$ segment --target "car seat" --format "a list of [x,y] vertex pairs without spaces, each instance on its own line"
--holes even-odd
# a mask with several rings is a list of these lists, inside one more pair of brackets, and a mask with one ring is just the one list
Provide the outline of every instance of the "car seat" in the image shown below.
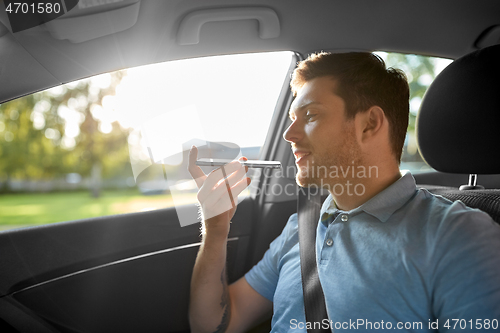
[[469,183],[458,188],[438,186],[423,186],[431,192],[453,200],[460,200],[469,207],[481,209],[490,215],[496,222],[500,224],[500,189],[486,189],[478,184],[478,174],[500,174],[500,68],[500,45],[494,45],[466,55],[454,61],[439,74],[429,88],[424,96],[416,122],[417,141],[422,157],[432,167],[440,172],[469,174]]

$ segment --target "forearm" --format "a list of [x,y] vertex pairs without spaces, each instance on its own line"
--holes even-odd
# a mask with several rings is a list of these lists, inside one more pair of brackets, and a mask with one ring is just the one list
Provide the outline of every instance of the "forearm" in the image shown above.
[[233,161],[218,169],[214,170],[207,176],[196,164],[198,149],[193,146],[190,152],[188,169],[199,189],[197,198],[201,208],[205,229],[201,246],[194,267],[191,283],[191,289],[189,317],[192,332],[226,332],[231,318],[231,307],[225,267],[226,262],[227,240],[230,227],[230,222],[235,213],[237,201],[233,201],[250,184],[250,178],[246,177],[247,168],[238,161]]
[[224,332],[229,325],[230,315],[230,300],[228,290],[225,266],[226,262],[226,254],[227,236],[219,236],[209,232],[204,235],[202,244],[198,253],[193,272],[191,283],[191,290],[189,316],[191,328],[192,332]]

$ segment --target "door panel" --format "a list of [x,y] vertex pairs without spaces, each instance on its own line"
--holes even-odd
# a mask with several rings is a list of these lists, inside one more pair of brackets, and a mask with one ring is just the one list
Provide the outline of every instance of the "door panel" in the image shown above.
[[[0,244],[2,275],[0,282],[1,299],[18,304],[44,319],[62,332],[157,332],[173,332],[189,330],[187,315],[190,279],[200,239],[199,224],[181,228],[174,208],[155,211],[107,217],[8,231],[0,233]],[[248,251],[254,202],[248,197],[241,201],[233,221],[228,244],[228,270],[231,282],[243,274]],[[178,208],[187,210],[197,220],[197,207],[192,205]],[[2,312],[3,319],[15,326],[15,318],[6,318]]]
[[[171,208],[153,211],[95,218],[0,232],[0,324],[5,321],[20,332],[189,332],[187,311],[191,276],[200,240],[199,223],[180,228],[176,209]],[[279,211],[281,225],[261,214],[262,200],[250,190],[250,195],[241,201],[232,222],[228,245],[228,281],[232,282],[242,276],[253,264],[254,248],[262,253],[290,215],[278,206],[273,211]],[[290,71],[295,66],[296,56],[290,54],[283,58],[282,78],[275,84],[282,89],[278,101],[257,107],[250,108],[252,117],[260,120],[258,125],[267,126],[268,122],[263,120],[272,117],[266,142],[260,150],[259,158],[281,160],[273,148],[282,134],[283,114],[292,100],[289,89]],[[199,100],[202,109],[207,110],[207,84],[198,95],[192,91],[192,80],[185,80],[191,95]],[[198,219],[197,206],[176,207],[184,211],[182,216],[190,215],[193,222]],[[241,88],[244,97],[265,95]],[[258,137],[252,126],[244,126],[251,136]],[[216,100],[214,111],[222,111],[220,100]],[[243,109],[239,111],[245,121],[250,113]],[[235,104],[227,100],[227,109],[232,112]],[[233,88],[239,82],[237,78],[228,81]],[[258,191],[265,184],[254,180]],[[199,79],[198,71],[190,71],[194,79]],[[257,117],[254,110],[262,110],[263,117]],[[244,67],[246,71],[256,61],[250,61]],[[184,97],[179,94],[179,105],[184,105]],[[246,75],[240,75],[244,82],[250,82]],[[213,119],[224,117],[214,112]],[[254,148],[262,144],[253,144],[244,147]],[[249,107],[252,103],[246,102],[240,107]],[[227,122],[221,122],[222,130],[227,126]],[[256,235],[255,230],[262,227],[260,233]],[[261,329],[269,331],[266,323]],[[222,89],[215,85],[216,93]]]

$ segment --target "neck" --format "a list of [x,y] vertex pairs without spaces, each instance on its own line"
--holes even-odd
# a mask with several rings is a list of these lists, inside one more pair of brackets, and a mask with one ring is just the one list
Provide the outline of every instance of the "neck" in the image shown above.
[[346,177],[338,183],[342,184],[343,191],[338,190],[341,187],[335,185],[331,186],[329,191],[333,197],[338,208],[345,211],[351,210],[360,206],[388,187],[399,179],[401,175],[398,164],[389,169],[387,168],[383,168],[373,167],[364,169],[365,173],[353,173],[359,177]]

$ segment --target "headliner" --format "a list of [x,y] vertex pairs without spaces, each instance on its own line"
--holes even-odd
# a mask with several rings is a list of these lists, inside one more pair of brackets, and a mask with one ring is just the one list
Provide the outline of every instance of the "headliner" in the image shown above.
[[[500,0],[439,0],[421,0],[412,2],[396,0],[310,0],[253,1],[249,0],[190,0],[184,1],[142,0],[136,24],[124,31],[78,43],[56,39],[42,26],[37,27],[13,34],[5,29],[6,16],[0,18],[0,51],[0,101],[5,101],[54,86],[98,74],[131,67],[170,60],[219,54],[287,50],[292,50],[304,55],[315,51],[380,50],[455,58],[475,50],[475,44],[482,33],[490,27],[500,24]],[[263,6],[275,10],[280,21],[281,32],[279,38],[261,39],[258,35],[258,25],[256,20],[230,21],[204,24],[198,45],[179,45],[176,41],[176,35],[181,19],[190,12],[197,9],[233,7],[239,6]]]

